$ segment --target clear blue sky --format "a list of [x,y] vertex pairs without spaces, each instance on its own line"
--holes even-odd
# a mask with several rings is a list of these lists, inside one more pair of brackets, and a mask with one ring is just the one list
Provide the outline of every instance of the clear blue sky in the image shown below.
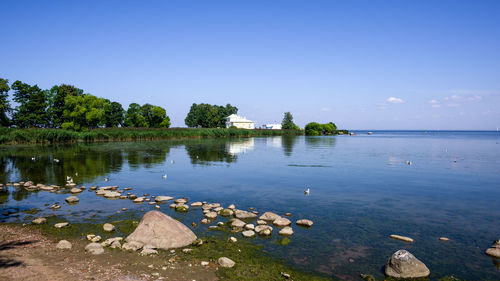
[[231,104],[239,107],[239,114],[262,124],[281,120],[285,111],[291,111],[298,125],[303,126],[309,121],[325,122],[334,121],[339,127],[351,129],[494,129],[500,126],[500,1],[422,1],[183,1],[5,1],[0,2],[2,32],[0,76],[11,81],[19,80],[45,88],[62,83],[72,84],[92,94],[121,102],[126,109],[131,102],[156,104],[165,108],[174,126],[184,126],[184,119],[192,103]]

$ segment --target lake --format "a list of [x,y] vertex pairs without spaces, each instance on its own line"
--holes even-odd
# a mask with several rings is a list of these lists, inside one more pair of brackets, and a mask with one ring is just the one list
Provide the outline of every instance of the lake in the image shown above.
[[[373,136],[359,130],[355,136],[295,137],[270,137],[239,139],[197,139],[193,140],[82,144],[49,146],[0,146],[0,183],[31,180],[37,183],[65,185],[66,176],[72,176],[75,182],[88,187],[92,185],[115,185],[133,188],[132,193],[187,197],[190,202],[198,201],[219,202],[226,206],[233,203],[240,209],[255,208],[258,212],[272,211],[282,215],[287,212],[292,213],[291,221],[306,218],[314,221],[313,228],[305,229],[292,224],[295,232],[286,246],[275,230],[271,238],[254,238],[255,243],[262,244],[265,251],[298,267],[343,279],[357,280],[360,272],[382,278],[385,262],[397,249],[407,249],[428,266],[433,280],[450,275],[469,280],[500,279],[500,261],[486,256],[484,252],[500,235],[500,132],[406,131],[373,131]],[[72,222],[88,219],[93,213],[103,220],[125,207],[141,216],[143,212],[154,208],[148,204],[135,205],[129,200],[108,200],[86,191],[79,195],[80,203],[73,206],[64,205],[55,212],[45,205],[63,201],[69,195],[44,192],[30,192],[10,187],[8,191],[0,193],[0,222],[25,222],[28,215],[21,211],[36,208],[42,211],[36,216],[55,214]],[[160,210],[189,224],[202,218],[201,211],[190,210],[187,214],[179,214],[165,206]],[[414,238],[416,243],[410,244],[388,238],[392,233]],[[211,235],[205,224],[193,230],[199,235]],[[303,195],[305,188],[310,188],[310,196]],[[450,238],[449,242],[438,241],[443,236]]]

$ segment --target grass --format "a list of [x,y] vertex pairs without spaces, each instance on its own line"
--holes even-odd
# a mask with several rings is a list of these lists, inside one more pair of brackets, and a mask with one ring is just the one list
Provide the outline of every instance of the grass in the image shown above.
[[170,128],[166,129],[146,128],[99,128],[84,132],[78,132],[60,129],[43,129],[39,128],[33,129],[0,128],[0,144],[42,144],[65,143],[90,142],[125,141],[154,140],[188,138],[232,137],[274,136],[285,135],[303,135],[303,130],[263,130],[259,129],[249,130],[245,129],[205,128]]

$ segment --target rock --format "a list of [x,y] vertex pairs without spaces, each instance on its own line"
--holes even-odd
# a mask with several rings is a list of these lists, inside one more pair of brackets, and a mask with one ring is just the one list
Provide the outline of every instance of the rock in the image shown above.
[[92,186],[88,189],[92,190],[96,190],[98,187],[99,186]]
[[398,250],[389,259],[385,267],[385,274],[390,277],[399,278],[421,278],[429,276],[430,272],[426,265],[419,260],[409,252],[405,250]]
[[72,244],[69,241],[65,240],[60,240],[56,246],[57,249],[66,250],[66,249],[70,249],[72,248]]
[[242,234],[244,237],[248,238],[253,237],[255,236],[255,232],[252,230],[245,230],[247,231],[243,231]]
[[274,213],[270,212],[266,212],[260,216],[259,219],[260,220],[269,221],[273,221],[279,218],[280,218],[280,216]]
[[255,232],[256,232],[260,234],[263,230],[267,229],[270,230],[271,233],[273,229],[271,226],[265,225],[259,225],[255,227]]
[[178,199],[174,200],[174,203],[179,204],[186,204],[187,202],[187,200],[183,198]]
[[223,209],[219,211],[219,214],[222,216],[231,216],[235,213],[230,209]]
[[288,226],[285,227],[279,231],[279,235],[286,236],[290,236],[294,234],[292,233],[294,233],[292,228]]
[[247,224],[243,227],[247,230],[254,230],[255,228],[256,227],[252,224]]
[[448,242],[450,239],[446,237],[440,237],[439,240],[441,241]]
[[224,222],[219,222],[216,224],[220,227],[224,226]]
[[121,249],[122,246],[121,245],[119,241],[114,241],[110,246],[110,248],[115,249]]
[[179,212],[187,212],[189,210],[189,206],[187,205],[177,205],[175,208],[176,211]]
[[267,222],[263,220],[258,220],[257,223],[259,225],[267,225]]
[[287,212],[286,214],[285,212],[285,216],[289,217],[292,216],[292,213]]
[[253,219],[257,217],[257,215],[253,213],[247,211],[241,210],[235,210],[234,213],[235,213],[235,217],[239,219]]
[[82,192],[82,189],[78,188],[73,188],[69,191],[72,193],[78,193]]
[[143,203],[145,199],[145,197],[138,197],[134,199],[133,202],[136,203]]
[[208,219],[213,219],[217,218],[217,213],[215,212],[209,212],[205,214],[205,217]]
[[54,187],[50,186],[42,186],[41,185],[40,190],[45,191],[50,191],[54,190]]
[[237,242],[237,238],[233,237],[230,237],[229,240],[230,242],[235,243]]
[[161,206],[157,205],[156,204],[155,209],[160,209],[160,207]]
[[131,241],[131,242],[124,243],[122,246],[122,250],[132,251],[136,251],[142,248],[144,244],[140,242],[135,241]]
[[43,217],[39,217],[41,218],[37,218],[32,221],[33,224],[37,224],[37,225],[46,223],[47,221],[47,219]]
[[127,197],[132,200],[133,200],[137,198],[138,197],[134,194],[131,194]]
[[281,276],[282,276],[287,279],[290,279],[291,277],[291,275],[287,273],[283,272],[281,272]]
[[226,257],[222,257],[218,259],[218,262],[221,267],[230,268],[234,266],[235,264],[235,262],[230,259]]
[[234,211],[234,209],[236,209],[235,205],[233,204],[230,205],[226,208],[229,209],[230,209]]
[[96,238],[96,235],[94,234],[90,234],[86,235],[87,240],[91,241],[95,236]]
[[163,213],[156,211],[148,211],[143,217],[141,221],[133,233],[126,238],[127,243],[128,242],[136,241],[144,244],[151,245],[159,249],[166,249],[183,247],[191,244],[197,237],[187,226]]
[[107,232],[111,232],[115,230],[115,226],[109,223],[105,223],[103,226],[103,230]]
[[207,219],[205,218],[201,220],[201,223],[204,224],[208,224],[211,222]]
[[500,259],[500,239],[495,241],[494,242],[491,247],[486,250],[485,253],[490,256],[496,258]]
[[394,234],[389,236],[390,238],[406,242],[411,243],[415,242],[414,241],[412,238],[404,236],[396,235],[395,236]]
[[273,222],[273,224],[279,227],[282,227],[287,226],[291,224],[291,221],[286,218],[281,217],[276,219]]
[[74,203],[78,203],[79,201],[78,197],[74,196],[70,196],[66,198],[65,201],[70,204]]
[[272,234],[272,231],[269,229],[266,229],[262,230],[260,233],[259,231],[259,235],[264,236],[268,236]]
[[109,238],[102,242],[101,243],[101,244],[103,247],[107,247],[113,244],[114,242],[123,240],[123,238],[121,237],[112,237],[114,238]]
[[101,240],[101,236],[97,236],[99,235],[95,236],[89,241],[94,242],[99,242]]
[[188,248],[184,249],[183,248],[182,252],[188,254],[186,253],[191,253],[192,251],[192,249]]
[[246,223],[238,219],[234,219],[231,223],[231,227],[238,227],[243,228],[246,224]]
[[313,221],[306,219],[301,219],[296,221],[296,224],[301,226],[310,227],[313,225]]
[[50,206],[50,208],[56,210],[56,209],[60,209],[61,207],[61,206],[57,204],[53,204],[55,205]]
[[219,212],[223,210],[225,208],[221,207],[217,207],[213,209],[213,211],[218,213]]
[[209,226],[208,229],[213,230],[219,229],[218,228],[218,226]]
[[98,243],[90,243],[85,247],[85,251],[90,253],[94,255],[98,255],[104,253],[104,249],[102,245]]
[[63,222],[61,223],[57,223],[53,226],[56,228],[62,228],[67,226],[70,224],[67,222]]
[[122,211],[127,211],[127,208],[123,207],[125,208],[122,208]]
[[167,201],[174,199],[173,197],[169,196],[157,196],[155,199],[156,202],[160,202]]
[[104,197],[107,198],[117,198],[121,196],[122,195],[118,192],[114,191],[107,191],[104,193]]
[[158,254],[158,251],[154,249],[149,248],[145,248],[141,251],[140,255],[144,256],[149,255]]
[[208,266],[209,264],[209,262],[205,261],[201,261],[201,266]]
[[202,202],[193,202],[192,204],[191,202],[191,207],[201,207],[202,206]]

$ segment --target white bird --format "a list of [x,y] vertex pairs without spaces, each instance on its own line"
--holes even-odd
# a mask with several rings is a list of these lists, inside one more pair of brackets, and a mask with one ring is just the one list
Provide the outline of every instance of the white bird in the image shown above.
[[67,178],[67,182],[68,181],[72,178],[69,176],[65,177]]
[[413,162],[409,161],[404,162],[408,165],[412,165],[412,163]]
[[75,172],[75,176],[78,176],[78,172]]
[[32,157],[31,160],[34,161],[37,159],[34,157]]
[[109,180],[110,179],[106,177],[105,179],[104,177],[104,181],[108,182]]
[[310,193],[310,188],[307,188],[304,192],[305,195],[309,195]]
[[59,163],[59,159],[54,159],[54,162]]
[[170,163],[173,164],[175,163],[174,160],[171,160]]
[[165,174],[161,177],[164,179],[168,178],[167,177],[167,174]]

